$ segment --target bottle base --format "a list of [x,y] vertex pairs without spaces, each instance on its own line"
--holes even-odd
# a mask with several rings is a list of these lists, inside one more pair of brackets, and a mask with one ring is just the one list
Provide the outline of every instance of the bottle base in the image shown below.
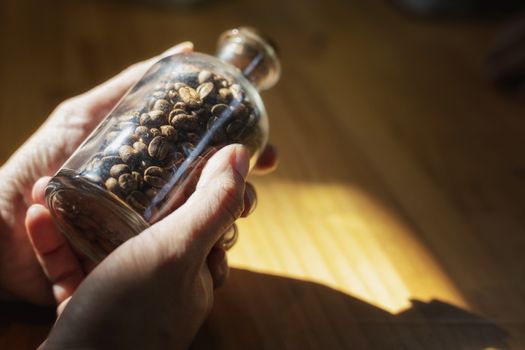
[[145,230],[149,225],[143,218],[115,196],[85,179],[74,171],[63,169],[52,178],[46,189],[46,199],[47,205],[58,227],[77,251],[84,254],[97,264],[122,243]]

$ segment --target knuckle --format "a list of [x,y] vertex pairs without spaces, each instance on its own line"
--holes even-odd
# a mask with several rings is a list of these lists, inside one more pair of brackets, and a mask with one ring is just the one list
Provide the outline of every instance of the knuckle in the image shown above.
[[135,63],[128,66],[119,74],[121,75],[126,75],[134,72],[143,68],[147,62],[148,61],[142,61]]
[[135,63],[133,64],[132,64],[123,69],[121,73],[119,74],[126,74],[135,70],[141,64],[139,63]]
[[55,109],[55,113],[59,113],[61,114],[68,113],[75,109],[78,104],[79,96],[75,96],[67,99],[60,103]]

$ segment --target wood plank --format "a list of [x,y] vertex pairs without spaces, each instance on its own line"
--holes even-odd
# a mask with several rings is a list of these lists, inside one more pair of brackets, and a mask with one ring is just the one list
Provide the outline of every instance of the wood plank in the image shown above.
[[[271,119],[271,139],[280,149],[280,168],[265,178],[252,178],[259,192],[259,208],[250,218],[240,222],[241,238],[228,257],[234,269],[227,287],[218,292],[215,309],[193,345],[195,349],[385,349],[396,348],[421,349],[525,349],[525,200],[523,142],[525,136],[524,101],[495,92],[484,77],[485,56],[502,22],[423,21],[404,17],[383,1],[325,0],[216,1],[196,8],[182,10],[113,1],[52,2],[43,6],[32,0],[6,0],[0,6],[0,119],[0,160],[5,160],[40,124],[59,101],[99,83],[135,61],[152,55],[179,41],[192,39],[199,51],[213,52],[217,34],[235,25],[247,23],[268,32],[280,44],[284,75],[278,86],[263,94]],[[20,322],[0,334],[0,339],[14,349],[34,348],[16,340],[25,333],[41,340],[46,331]]]

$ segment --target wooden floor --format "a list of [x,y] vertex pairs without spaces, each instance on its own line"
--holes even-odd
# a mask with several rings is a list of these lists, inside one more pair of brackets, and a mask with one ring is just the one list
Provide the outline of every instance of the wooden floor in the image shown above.
[[[240,221],[241,238],[229,256],[233,270],[228,285],[217,293],[216,307],[195,342],[193,349],[525,349],[525,98],[504,96],[487,83],[484,74],[486,55],[503,22],[454,22],[424,21],[403,16],[381,0],[272,0],[262,1],[216,0],[192,10],[151,7],[119,1],[67,1],[3,0],[0,6],[0,162],[37,128],[57,103],[106,79],[133,62],[152,55],[182,40],[193,40],[198,51],[213,52],[217,34],[236,25],[249,24],[268,32],[280,45],[284,73],[278,86],[263,94],[271,119],[271,139],[280,149],[280,167],[273,175],[253,179],[259,194],[259,209],[248,219]],[[0,349],[31,349],[43,339],[53,320],[26,306],[2,305]]]

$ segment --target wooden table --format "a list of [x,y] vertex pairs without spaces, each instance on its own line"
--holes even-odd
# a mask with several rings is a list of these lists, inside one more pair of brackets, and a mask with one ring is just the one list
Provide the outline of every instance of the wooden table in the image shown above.
[[[406,18],[383,1],[323,0],[212,1],[194,9],[162,8],[116,1],[64,1],[6,0],[0,6],[0,119],[0,157],[4,161],[38,126],[58,102],[103,81],[131,63],[154,54],[182,40],[193,40],[198,51],[213,52],[218,33],[238,24],[251,24],[270,34],[280,44],[283,68],[280,85],[263,94],[272,121],[271,139],[280,149],[280,167],[273,175],[252,179],[259,191],[259,208],[252,216],[239,224],[242,235],[229,257],[233,270],[228,285],[217,293],[215,309],[194,343],[196,349],[525,349],[525,159],[522,154],[525,137],[525,102],[499,93],[484,79],[485,57],[502,22],[439,22]],[[1,304],[0,343],[4,349],[33,349],[45,336],[53,320],[47,313],[27,306]],[[7,124],[8,117],[20,122]]]

